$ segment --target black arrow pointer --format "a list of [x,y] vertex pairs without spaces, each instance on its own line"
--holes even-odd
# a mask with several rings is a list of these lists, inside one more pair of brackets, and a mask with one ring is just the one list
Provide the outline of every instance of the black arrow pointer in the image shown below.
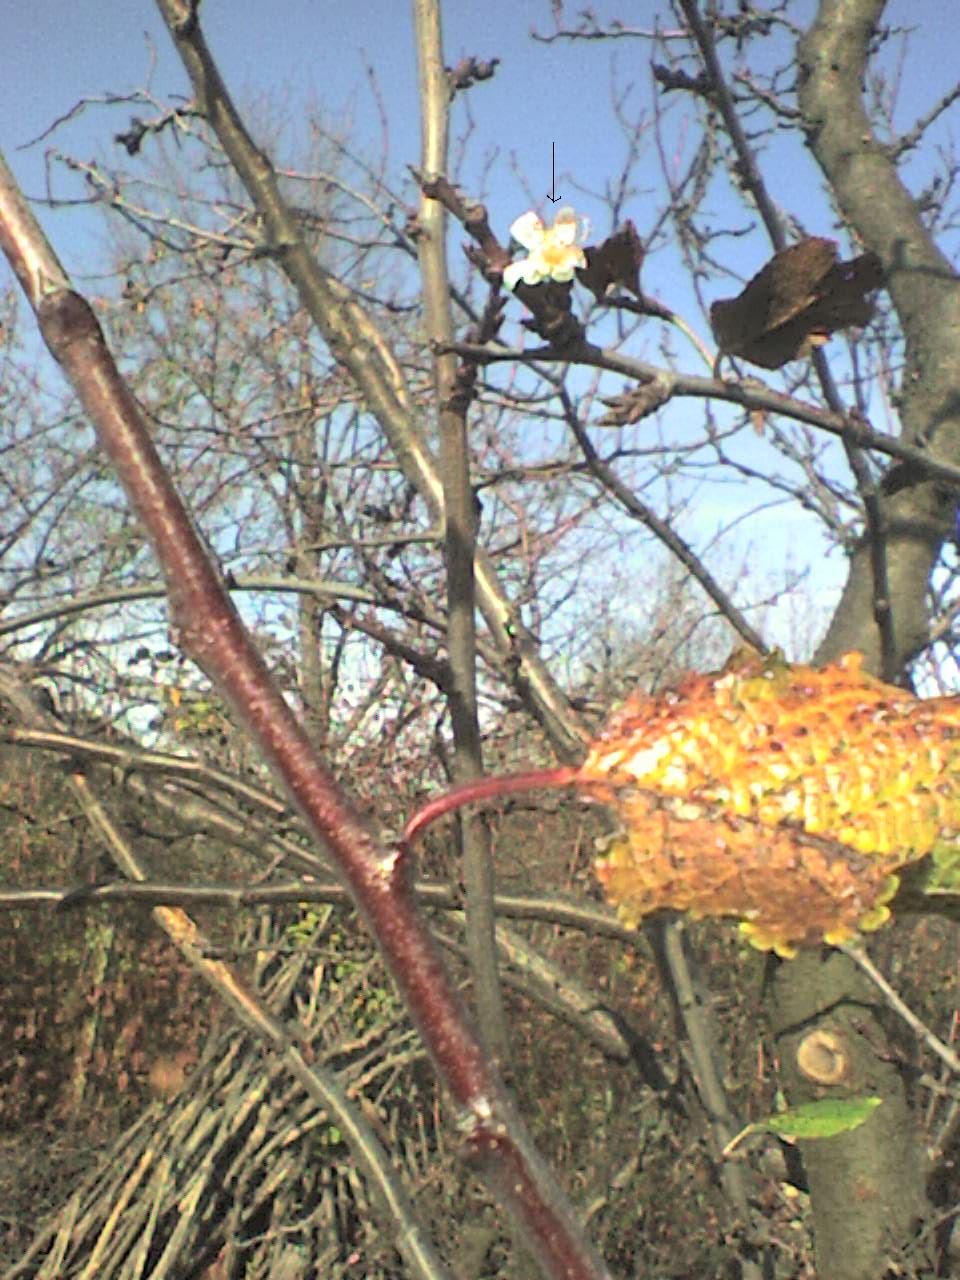
[[[555,143],[551,143],[552,159],[552,172],[551,193],[555,192]],[[555,203],[563,198],[553,194],[548,194],[547,198],[552,202]]]

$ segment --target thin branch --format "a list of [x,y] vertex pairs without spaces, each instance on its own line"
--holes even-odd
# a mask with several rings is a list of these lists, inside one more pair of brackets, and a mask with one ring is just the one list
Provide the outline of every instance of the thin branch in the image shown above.
[[457,342],[450,344],[450,350],[485,363],[524,360],[587,365],[632,377],[643,383],[656,381],[663,386],[666,400],[678,396],[720,400],[737,405],[749,412],[777,414],[811,425],[839,438],[847,437],[855,444],[913,464],[919,475],[960,491],[960,468],[934,457],[924,449],[904,444],[896,437],[872,429],[856,413],[838,414],[764,386],[759,379],[724,380],[674,372],[630,357],[612,349],[601,349],[587,343],[578,348],[557,351],[551,347],[529,350],[484,343]]
[[[661,940],[664,960],[668,963],[673,993],[688,1036],[697,1075],[696,1083],[716,1146],[718,1172],[728,1203],[742,1226],[749,1230],[751,1218],[750,1200],[743,1166],[718,1158],[740,1127],[733,1114],[723,1082],[720,1043],[715,1020],[697,988],[697,979],[691,967],[684,922],[672,921],[663,926]],[[745,1258],[742,1263],[744,1277],[759,1280],[761,1272],[755,1261]]]
[[734,101],[725,79],[709,24],[704,22],[699,11],[698,0],[677,0],[697,45],[710,82],[711,97],[718,107],[728,134],[736,151],[738,176],[754,200],[775,250],[782,250],[786,245],[786,237],[782,219],[768,192],[745,133],[741,125]]
[[630,516],[644,525],[684,567],[718,608],[720,613],[748,645],[760,652],[764,652],[766,647],[761,636],[751,625],[699,558],[668,522],[663,520],[623,483],[612,468],[601,459],[564,391],[563,396],[567,422],[574,434],[592,472],[615,498]]
[[[320,269],[303,236],[298,220],[284,201],[271,163],[253,142],[235,108],[201,32],[195,9],[178,0],[157,0],[193,84],[196,99],[255,206],[262,223],[267,250],[290,281],[336,359],[351,374],[368,409],[378,420],[406,478],[415,486],[437,521],[443,514],[442,484],[434,457],[421,434],[403,372],[385,338],[345,285]],[[532,709],[562,756],[573,759],[582,753],[585,738],[563,693],[542,660],[535,641],[502,588],[490,558],[481,549],[475,565],[478,606],[514,680],[517,695]]]
[[[166,597],[166,588],[160,584],[93,591],[87,594],[65,598],[56,604],[10,617],[0,622],[0,636],[50,621],[61,621],[68,617],[117,604],[147,599],[161,599]],[[333,580],[323,579],[314,580],[266,575],[246,575],[238,577],[231,573],[229,581],[230,589],[240,591],[309,594],[327,600],[344,599],[374,604],[378,602],[376,596],[369,590]]]
[[[697,0],[678,0],[698,46],[710,83],[710,96],[717,104],[736,153],[738,173],[757,206],[774,249],[781,252],[787,244],[784,223],[770,196],[742,126],[718,56],[710,24],[703,22]],[[887,562],[887,521],[879,488],[858,445],[845,431],[840,438],[863,503],[873,578],[873,612],[880,636],[881,677],[892,683],[898,676],[897,659]],[[841,399],[824,352],[818,349],[814,355],[814,364],[829,410],[846,420]]]
[[950,1069],[954,1074],[960,1076],[960,1057],[915,1015],[887,981],[860,946],[845,943],[838,948],[860,968],[881,992],[889,1005],[911,1028],[914,1032]]
[[[483,754],[478,712],[475,560],[477,516],[472,484],[466,415],[474,393],[475,365],[458,373],[457,358],[437,349],[453,337],[446,241],[447,214],[442,204],[423,193],[420,201],[418,243],[426,333],[432,345],[439,434],[439,453],[445,517],[444,550],[447,590],[448,705],[453,735],[453,774],[455,782],[466,782],[483,774]],[[494,1060],[505,1065],[508,1057],[507,1025],[498,973],[493,898],[495,880],[489,840],[484,825],[468,812],[460,821],[463,876],[466,894],[467,940],[480,1031]],[[448,161],[448,130],[452,83],[444,64],[439,0],[413,0],[421,118],[421,168],[428,175],[444,175]]]
[[854,413],[835,413],[764,386],[759,379],[729,381],[716,378],[702,378],[695,374],[683,374],[638,360],[609,348],[594,347],[590,342],[561,353],[549,347],[531,351],[489,343],[453,342],[450,350],[491,365],[501,361],[562,361],[566,364],[588,365],[647,383],[658,382],[664,389],[664,403],[675,396],[689,396],[696,399],[720,399],[750,412],[777,413],[852,442],[916,466],[921,475],[953,489],[960,489],[960,469],[890,435],[875,430]]
[[[147,880],[139,882],[125,880],[74,887],[42,885],[25,889],[0,887],[0,911],[57,908],[72,910],[107,902],[135,902],[147,905],[220,906],[238,909],[254,906],[272,906],[301,902],[320,902],[343,906],[352,905],[352,897],[339,880],[312,877],[269,884],[209,884],[193,885]],[[498,893],[495,898],[498,915],[519,920],[529,920],[568,928],[590,936],[606,938],[633,947],[641,936],[636,929],[626,928],[609,910],[549,896]],[[447,884],[417,880],[412,889],[424,907],[451,913],[462,909],[462,899],[457,889]]]
[[917,146],[927,129],[960,98],[960,83],[957,83],[949,90],[923,115],[918,119],[912,128],[898,138],[888,149],[891,159],[898,160],[906,152]]
[[269,793],[229,773],[213,768],[194,759],[161,752],[149,751],[128,743],[105,742],[60,732],[0,725],[0,741],[23,747],[47,751],[68,757],[106,764],[127,771],[135,769],[147,773],[158,773],[170,778],[189,778],[221,791],[260,809],[275,822],[293,816],[290,806]]

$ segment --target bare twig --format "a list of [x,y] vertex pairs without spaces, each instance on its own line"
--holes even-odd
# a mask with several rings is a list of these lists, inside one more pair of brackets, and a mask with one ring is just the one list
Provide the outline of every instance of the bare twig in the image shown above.
[[838,948],[853,961],[868,977],[881,992],[889,1005],[911,1028],[914,1032],[950,1069],[956,1075],[960,1075],[960,1056],[936,1035],[908,1006],[887,981],[860,946],[845,943]]
[[485,343],[457,342],[450,344],[450,350],[485,363],[521,360],[584,364],[633,377],[642,382],[658,381],[669,393],[669,397],[684,396],[701,399],[716,399],[738,405],[748,411],[782,415],[818,428],[839,438],[847,437],[860,446],[912,464],[920,475],[960,491],[960,469],[921,448],[902,443],[898,438],[873,429],[856,414],[839,414],[764,386],[759,380],[724,380],[674,372],[625,355],[612,349],[601,349],[587,343],[578,348],[560,351],[549,348],[526,350]]
[[[194,10],[177,0],[157,0],[193,84],[197,102],[256,207],[263,226],[267,249],[291,282],[335,357],[352,375],[369,411],[377,418],[407,479],[416,487],[436,520],[443,516],[443,492],[436,461],[418,429],[403,372],[383,336],[344,284],[320,269],[303,236],[297,219],[282,197],[273,167],[253,142],[230,97],[204,39]],[[518,695],[540,720],[558,750],[569,759],[581,754],[584,741],[568,702],[540,656],[533,636],[528,632],[502,588],[488,556],[480,550],[475,565],[477,602],[496,644],[508,659]]]
[[[447,583],[448,704],[453,735],[453,771],[456,782],[466,782],[483,774],[483,756],[478,714],[475,564],[477,515],[472,485],[466,414],[472,398],[475,368],[464,378],[457,369],[457,358],[438,349],[453,337],[446,245],[446,212],[442,204],[423,193],[420,206],[418,248],[422,275],[425,325],[434,350],[434,371],[440,441],[439,450],[445,521],[444,555]],[[487,831],[475,815],[467,813],[460,824],[467,921],[467,942],[481,1033],[494,1059],[506,1063],[509,1043],[495,949],[494,871]],[[421,116],[421,165],[425,174],[438,175],[446,172],[448,157],[448,116],[452,85],[444,66],[439,0],[414,0]]]
[[898,160],[906,152],[917,146],[927,129],[960,98],[960,83],[957,83],[940,98],[928,111],[918,118],[913,127],[899,137],[889,148],[891,156]]
[[564,392],[563,396],[566,412],[566,419],[577,440],[591,470],[630,516],[639,521],[654,534],[667,549],[685,568],[717,607],[719,611],[746,643],[759,652],[764,652],[766,647],[760,634],[755,630],[699,558],[668,522],[662,519],[621,481],[614,470],[601,459],[568,398]]

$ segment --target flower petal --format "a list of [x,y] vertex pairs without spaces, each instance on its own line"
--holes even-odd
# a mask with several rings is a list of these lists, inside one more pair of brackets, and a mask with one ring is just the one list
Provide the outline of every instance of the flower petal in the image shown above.
[[544,223],[534,211],[530,210],[515,220],[510,229],[511,236],[526,249],[532,250],[542,243],[545,233]]
[[506,287],[512,291],[515,290],[517,285],[521,279],[526,279],[526,272],[528,265],[528,259],[522,259],[522,260],[510,263],[503,271],[503,282]]
[[561,245],[581,245],[585,242],[589,234],[590,225],[588,219],[578,214],[571,208],[566,208],[558,212],[551,231],[546,234],[553,236],[554,243]]
[[565,209],[558,213],[550,233],[555,245],[572,245],[576,242],[578,237],[579,221],[573,209]]
[[554,265],[550,273],[551,278],[555,281],[561,283],[565,283],[571,281],[574,277],[574,265],[581,265],[572,263],[568,266],[560,266]]

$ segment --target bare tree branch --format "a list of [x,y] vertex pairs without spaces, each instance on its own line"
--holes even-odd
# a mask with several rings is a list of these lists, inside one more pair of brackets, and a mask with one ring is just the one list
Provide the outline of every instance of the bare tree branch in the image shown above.
[[[472,397],[458,376],[456,357],[438,352],[438,344],[449,343],[453,335],[446,248],[446,211],[440,203],[423,194],[419,214],[419,245],[426,329],[435,352],[434,367],[445,528],[444,555],[447,578],[447,639],[450,680],[448,703],[454,739],[454,780],[465,782],[483,774],[483,757],[478,713],[474,567],[476,555],[477,511],[472,487],[467,413]],[[494,873],[489,840],[484,824],[475,814],[467,814],[459,824],[466,895],[467,939],[480,1031],[495,1062],[506,1063],[508,1055],[507,1027],[498,975],[495,942]],[[427,174],[445,174],[448,162],[448,114],[451,82],[444,64],[439,0],[413,0],[419,72],[421,123],[421,166]]]
[[[0,241],[36,313],[43,338],[73,385],[150,538],[167,581],[172,622],[183,650],[202,668],[234,710],[297,805],[315,838],[330,850],[380,944],[386,962],[457,1106],[462,1108],[467,1147],[482,1164],[493,1188],[518,1215],[547,1275],[595,1279],[608,1274],[577,1229],[563,1193],[537,1155],[522,1124],[467,1021],[458,996],[409,888],[410,859],[378,845],[353,807],[321,765],[307,735],[277,687],[236,610],[158,456],[140,408],[120,376],[92,308],[74,292],[4,165],[0,170]],[[192,38],[191,56],[201,59],[215,86],[214,103],[202,102],[214,118],[227,117],[230,130],[242,130],[200,39],[193,12],[170,4],[169,20],[179,42]],[[196,947],[186,917],[169,920],[174,936],[200,970],[228,980]],[[261,1021],[261,1032],[280,1039],[289,1068],[300,1074],[299,1054],[280,1029]],[[240,173],[270,174],[266,160],[238,147]],[[410,1233],[410,1260],[420,1256],[421,1239]],[[238,994],[232,1005],[241,1012],[250,1005]]]

